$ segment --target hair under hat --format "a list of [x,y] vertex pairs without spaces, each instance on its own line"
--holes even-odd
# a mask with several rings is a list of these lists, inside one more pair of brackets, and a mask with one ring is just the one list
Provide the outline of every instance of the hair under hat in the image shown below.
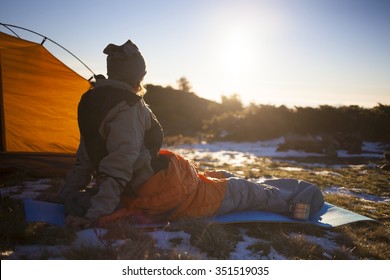
[[137,46],[129,40],[126,43],[120,46],[113,44],[109,44],[103,51],[103,53],[107,54],[107,72],[108,78],[112,79],[126,82],[132,85],[134,85],[143,79],[146,73],[146,65],[144,59],[141,54]]

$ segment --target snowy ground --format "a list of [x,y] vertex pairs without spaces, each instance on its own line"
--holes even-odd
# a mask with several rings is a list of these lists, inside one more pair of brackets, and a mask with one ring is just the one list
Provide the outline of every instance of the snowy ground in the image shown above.
[[[252,162],[259,156],[265,157],[278,158],[289,157],[287,158],[314,156],[324,156],[319,154],[310,154],[297,151],[277,152],[276,147],[284,140],[282,138],[271,141],[248,143],[242,143],[224,142],[208,144],[185,145],[172,148],[169,149],[195,161],[201,161],[216,162],[220,165],[225,163],[234,166],[243,166],[248,163]],[[168,241],[174,238],[179,238],[183,241],[174,250],[204,259],[208,257],[198,249],[190,245],[190,235],[182,231],[174,232],[170,232],[162,230],[157,230],[149,233],[156,241],[157,246],[163,249],[165,249],[172,244]],[[9,187],[0,188],[0,196],[8,196],[17,199],[33,198],[46,188],[50,187],[50,179],[40,179],[40,180],[24,182],[22,184]],[[258,239],[246,235],[244,227],[241,231],[243,237],[242,241],[238,242],[236,249],[230,256],[231,259],[284,259],[284,257],[272,249],[267,256],[260,256],[247,249],[249,245],[259,241]],[[57,250],[60,258],[60,252],[65,248],[62,246],[46,246],[31,245],[27,246],[17,246],[15,252],[2,252],[3,256],[7,256],[12,259],[17,259],[22,256],[25,258],[31,258],[43,251],[50,252],[54,255]],[[330,186],[324,189],[324,193],[329,193],[346,196],[352,196],[363,200],[367,200],[382,203],[390,203],[390,198],[364,194],[363,190],[355,190],[345,189],[339,186]],[[92,229],[79,232],[74,244],[90,243],[102,246],[97,235],[102,233]],[[383,147],[376,143],[364,143],[364,155],[353,155],[354,157],[360,156],[379,158],[383,157]],[[323,238],[312,236],[306,236],[310,241],[330,250],[337,245],[332,240],[334,236],[330,234],[327,238]],[[318,174],[321,175],[342,176],[337,171],[337,166],[331,171],[322,171],[328,174]],[[339,157],[353,157],[344,151],[338,151]],[[282,167],[291,172],[300,170],[300,168],[294,167]],[[325,253],[324,257],[326,260],[327,256]]]
[[[324,157],[324,154],[310,153],[292,150],[281,152],[277,151],[277,147],[285,141],[283,137],[272,140],[252,142],[223,142],[205,143],[179,146],[173,149],[178,153],[194,160],[209,159],[217,161],[223,161],[232,165],[245,163],[252,160],[257,157],[287,158],[316,157]],[[361,154],[349,154],[344,150],[337,151],[338,157],[363,157],[382,158],[383,156],[384,146],[379,143],[368,142],[364,142],[362,147],[363,153]]]

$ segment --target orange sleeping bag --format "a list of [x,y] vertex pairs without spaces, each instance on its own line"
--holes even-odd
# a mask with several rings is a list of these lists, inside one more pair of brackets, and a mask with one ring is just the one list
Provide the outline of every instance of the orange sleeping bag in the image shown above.
[[124,206],[110,215],[102,217],[99,221],[100,226],[122,218],[136,214],[141,214],[149,217],[162,216],[167,220],[175,220],[187,217],[205,217],[212,216],[218,209],[224,197],[226,189],[226,179],[219,179],[207,177],[200,173],[195,163],[167,150],[161,150],[159,153],[169,158],[169,167],[157,173],[143,185],[137,193],[137,197],[122,197],[122,203]]

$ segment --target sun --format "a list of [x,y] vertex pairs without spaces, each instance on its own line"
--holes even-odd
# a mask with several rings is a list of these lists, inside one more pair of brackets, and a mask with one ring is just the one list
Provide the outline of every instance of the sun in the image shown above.
[[248,78],[252,76],[255,68],[256,58],[256,53],[254,39],[249,29],[245,28],[242,26],[235,26],[226,29],[226,31],[222,33],[220,39],[216,57],[216,71],[217,69],[220,82],[225,85],[226,91],[239,93],[240,89],[247,83]]
[[248,71],[248,67],[250,67],[251,63],[252,52],[250,44],[248,39],[245,35],[240,32],[236,31],[231,33],[225,40],[224,46],[221,49],[220,57],[221,69],[227,73],[236,74]]

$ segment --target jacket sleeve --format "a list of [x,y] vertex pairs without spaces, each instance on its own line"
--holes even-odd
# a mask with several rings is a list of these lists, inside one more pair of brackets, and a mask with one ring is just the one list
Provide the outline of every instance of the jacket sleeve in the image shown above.
[[85,149],[84,143],[81,137],[79,146],[76,155],[76,160],[75,164],[69,172],[65,180],[64,184],[59,193],[59,197],[63,200],[67,198],[69,194],[76,192],[80,190],[89,184],[91,179],[92,169],[90,161]]
[[91,205],[85,216],[87,218],[91,220],[96,220],[102,216],[112,213],[119,204],[120,200],[120,195],[123,191],[127,183],[132,179],[134,168],[137,160],[140,156],[142,146],[144,142],[144,136],[146,124],[146,119],[141,106],[137,105],[133,106],[123,105],[115,107],[111,110],[103,122],[100,131],[105,136],[107,143],[107,149],[108,155],[100,162],[99,169],[99,173],[104,175],[105,179],[98,185],[99,189],[98,193],[91,198]]

